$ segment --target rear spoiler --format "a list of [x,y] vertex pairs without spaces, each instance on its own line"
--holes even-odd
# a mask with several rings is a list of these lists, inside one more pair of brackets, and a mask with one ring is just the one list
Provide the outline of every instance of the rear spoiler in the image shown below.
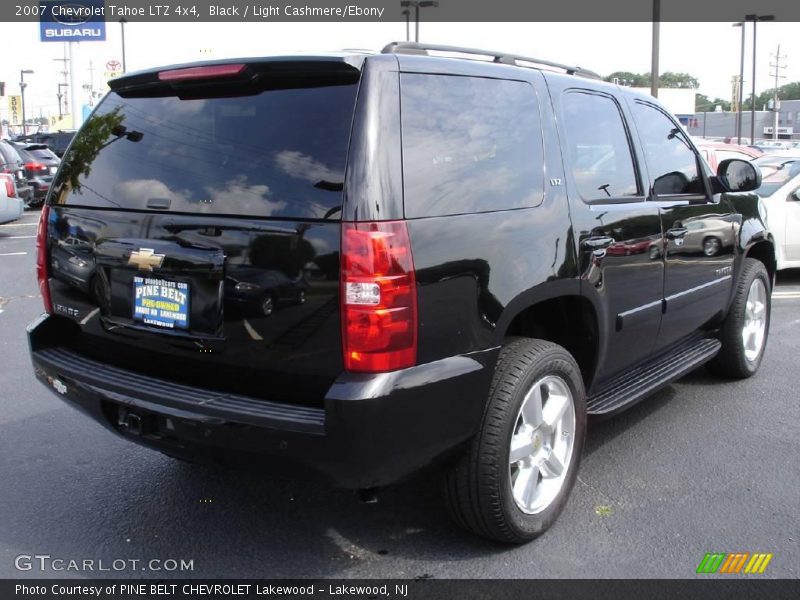
[[179,96],[212,95],[217,91],[230,93],[232,86],[237,93],[254,93],[265,88],[302,87],[309,85],[320,85],[320,80],[330,79],[331,84],[351,82],[359,78],[364,56],[279,57],[267,59],[244,59],[224,61],[212,61],[171,66],[134,73],[111,79],[108,83],[112,90],[123,96],[160,96],[175,95]]

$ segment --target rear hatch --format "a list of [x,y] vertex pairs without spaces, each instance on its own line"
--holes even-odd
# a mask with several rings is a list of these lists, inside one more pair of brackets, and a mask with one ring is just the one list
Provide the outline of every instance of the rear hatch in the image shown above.
[[207,388],[320,407],[326,391],[342,369],[339,299],[340,220],[345,168],[360,72],[353,60],[324,58],[317,60],[264,61],[147,73],[119,79],[73,141],[53,184],[48,215],[49,282],[54,313],[71,321],[74,334],[64,341],[73,351],[132,371]]

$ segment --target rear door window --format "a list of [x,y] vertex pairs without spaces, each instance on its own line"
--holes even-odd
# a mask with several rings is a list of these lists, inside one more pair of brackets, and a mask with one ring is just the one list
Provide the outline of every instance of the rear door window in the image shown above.
[[64,159],[56,184],[55,203],[72,205],[146,210],[153,207],[179,212],[295,218],[339,218],[347,151],[358,83],[350,78],[346,84],[313,86],[307,82],[296,88],[264,89],[254,95],[184,99],[172,95],[156,97],[123,97],[112,91],[81,130]]
[[586,201],[597,201],[613,198],[617,199],[634,198],[640,195],[627,132],[617,103],[610,97],[595,93],[573,90],[564,95],[562,104],[566,137],[566,148],[575,186],[582,199]]
[[482,212],[538,206],[543,198],[543,151],[539,109],[534,88],[526,82],[471,77],[418,74],[401,74],[401,103],[403,150],[404,206],[407,218]]

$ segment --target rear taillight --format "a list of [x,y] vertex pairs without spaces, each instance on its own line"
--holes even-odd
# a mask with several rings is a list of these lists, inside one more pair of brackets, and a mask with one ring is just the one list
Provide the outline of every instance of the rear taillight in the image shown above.
[[0,175],[5,184],[5,188],[7,197],[12,198],[16,198],[16,187],[14,182],[13,177],[4,173]]
[[345,368],[350,371],[373,372],[389,371],[413,366],[416,362],[417,348],[417,300],[415,274],[408,231],[405,222],[399,221],[343,223],[341,287],[343,347]]
[[40,293],[42,297],[44,308],[47,313],[52,313],[53,311],[49,285],[49,278],[47,258],[47,235],[49,211],[49,206],[45,205],[42,209],[39,222],[36,240],[37,256],[37,277]]
[[26,169],[33,172],[42,171],[47,171],[48,167],[45,164],[37,162],[29,162],[24,165]]

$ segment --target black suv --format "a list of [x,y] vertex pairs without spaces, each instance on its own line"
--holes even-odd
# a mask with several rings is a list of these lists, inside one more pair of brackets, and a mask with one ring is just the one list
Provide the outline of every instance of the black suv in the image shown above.
[[[679,124],[654,99],[601,81],[592,72],[538,60],[461,48],[395,43],[378,53],[268,58],[170,67],[120,77],[69,147],[44,210],[39,234],[38,277],[47,313],[28,327],[35,375],[63,399],[125,438],[183,460],[269,465],[277,472],[319,474],[335,485],[367,490],[390,484],[429,466],[444,468],[444,495],[457,522],[485,537],[514,543],[531,540],[555,521],[577,476],[588,415],[613,415],[704,363],[724,377],[749,377],[759,368],[767,338],[776,254],[757,195],[760,173],[744,160],[725,160],[712,174]],[[245,297],[251,310],[227,310]]]

